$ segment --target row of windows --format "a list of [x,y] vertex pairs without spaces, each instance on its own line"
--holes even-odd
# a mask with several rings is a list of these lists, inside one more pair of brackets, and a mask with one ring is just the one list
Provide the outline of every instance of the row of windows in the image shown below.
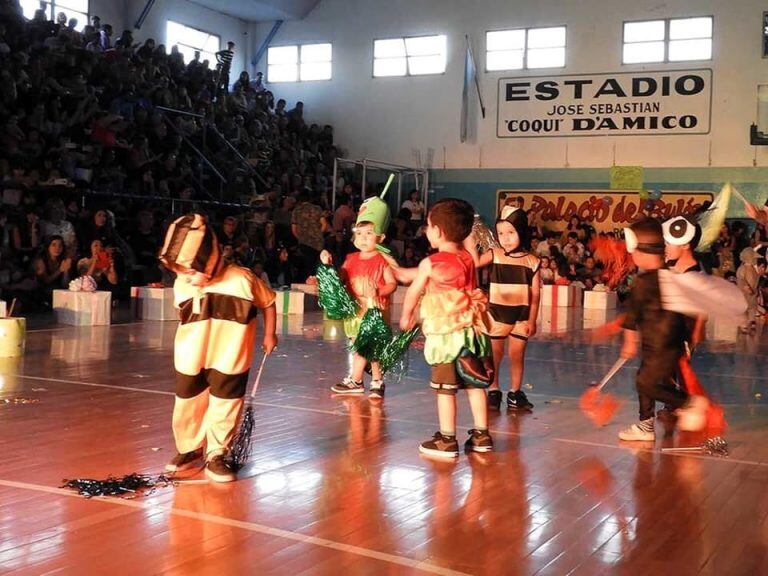
[[[696,17],[624,23],[622,63],[627,64],[708,60],[712,58],[713,17]],[[566,55],[566,26],[490,31],[486,33],[486,71],[499,71],[564,67]],[[445,73],[447,62],[447,35],[435,35],[374,40],[373,76],[380,77],[439,74]],[[268,82],[288,82],[310,80],[327,80],[331,78],[332,58],[332,47],[330,43],[272,47],[268,49]]]

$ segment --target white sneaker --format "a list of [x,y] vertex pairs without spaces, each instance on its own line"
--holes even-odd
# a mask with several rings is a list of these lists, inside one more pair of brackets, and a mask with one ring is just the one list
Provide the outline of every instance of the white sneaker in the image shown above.
[[[651,430],[649,431],[637,424],[633,424],[618,433],[619,439],[625,441],[655,441],[655,430]],[[653,421],[651,418],[650,425],[653,426]],[[645,420],[644,423],[649,421]]]
[[704,429],[706,425],[706,418],[709,402],[705,397],[697,395],[692,395],[684,406],[677,410],[676,414],[678,418],[677,427],[683,431],[699,431]]

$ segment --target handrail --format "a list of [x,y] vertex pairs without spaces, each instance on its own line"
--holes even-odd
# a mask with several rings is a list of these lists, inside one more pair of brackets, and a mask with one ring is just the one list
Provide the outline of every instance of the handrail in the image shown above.
[[180,130],[174,123],[169,121],[168,123],[174,130],[177,134],[181,136],[183,141],[193,149],[205,163],[214,173],[219,179],[221,183],[227,183],[226,179],[210,161]]
[[226,208],[232,208],[253,209],[251,205],[239,203],[210,200],[184,199],[165,196],[149,196],[125,193],[115,193],[107,191],[87,190],[81,190],[78,193],[84,196],[104,196],[140,200],[144,202],[161,202],[184,203],[210,205],[214,205]]
[[226,145],[235,155],[240,160],[241,164],[247,168],[250,174],[258,179],[262,186],[266,187],[266,182],[241,153],[218,129],[215,125],[209,123],[207,125]]
[[205,118],[204,115],[194,113],[182,110],[166,107],[160,106],[154,106],[154,109],[163,111],[164,112],[171,112],[176,114],[180,114],[194,117],[199,118]]

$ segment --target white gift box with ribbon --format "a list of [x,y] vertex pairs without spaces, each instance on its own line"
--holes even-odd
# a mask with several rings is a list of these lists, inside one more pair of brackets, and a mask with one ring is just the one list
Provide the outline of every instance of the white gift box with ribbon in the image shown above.
[[165,321],[174,321],[179,320],[179,314],[177,310],[174,306],[174,293],[173,288],[131,287],[131,293],[136,317],[144,320]]
[[78,292],[67,290],[53,290],[53,307],[58,323],[63,324],[80,326],[89,325],[109,325],[111,321],[111,291]]
[[543,306],[558,307],[580,307],[582,304],[582,288],[571,285],[545,285],[541,287],[541,303]]

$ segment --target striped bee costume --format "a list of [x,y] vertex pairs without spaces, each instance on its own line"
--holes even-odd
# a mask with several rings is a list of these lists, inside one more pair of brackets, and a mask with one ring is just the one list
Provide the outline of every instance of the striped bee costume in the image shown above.
[[174,347],[174,363],[176,375],[176,393],[173,417],[173,431],[179,453],[189,453],[205,445],[207,457],[226,452],[231,442],[242,406],[255,343],[258,311],[274,306],[275,293],[249,270],[234,265],[224,266],[215,233],[207,226],[203,216],[196,214],[177,219],[168,230],[160,258],[169,267],[191,269],[209,275],[210,281],[201,287],[193,286],[181,273],[174,284],[175,306],[180,310],[180,324],[177,330]]

